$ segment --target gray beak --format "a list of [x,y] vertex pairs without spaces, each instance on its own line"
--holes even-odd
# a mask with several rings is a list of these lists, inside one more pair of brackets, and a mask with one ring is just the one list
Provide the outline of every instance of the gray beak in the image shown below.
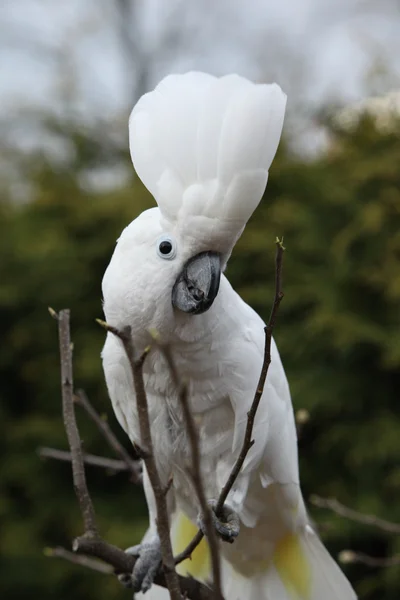
[[221,259],[220,254],[213,252],[202,252],[189,260],[185,265],[182,271],[175,282],[172,292],[172,302],[173,306],[186,313],[197,314],[203,313],[210,308],[217,295],[219,288],[221,273]]

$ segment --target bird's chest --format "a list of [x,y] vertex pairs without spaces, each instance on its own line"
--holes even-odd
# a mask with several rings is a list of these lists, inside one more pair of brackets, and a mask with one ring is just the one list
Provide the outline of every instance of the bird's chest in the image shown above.
[[[196,385],[197,381],[191,380],[189,387],[189,399],[191,411],[197,430],[197,440],[200,450],[200,466],[206,497],[211,498],[216,497],[229,467],[234,425],[234,414],[228,396],[220,395],[222,391],[218,385],[213,388],[208,379],[207,386]],[[193,464],[191,447],[193,441],[189,436],[180,401],[172,392],[162,398],[149,395],[151,411],[153,415],[153,447],[160,474],[165,482],[172,478],[176,500],[181,507],[190,517],[195,518],[198,512],[196,496],[192,481]]]

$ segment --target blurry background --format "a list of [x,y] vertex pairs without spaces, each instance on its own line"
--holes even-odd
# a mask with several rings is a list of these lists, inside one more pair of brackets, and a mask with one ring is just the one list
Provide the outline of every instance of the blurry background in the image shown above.
[[[127,117],[134,102],[166,73],[197,68],[219,74],[234,71],[259,81],[277,80],[289,95],[288,116],[280,149],[271,171],[266,198],[248,226],[229,263],[228,276],[241,295],[266,318],[273,294],[274,238],[285,237],[284,298],[275,335],[290,379],[295,410],[305,409],[310,416],[300,435],[300,458],[304,495],[332,496],[355,509],[400,523],[400,308],[400,91],[400,9],[398,0],[251,0],[71,0],[67,3],[44,0],[3,0],[0,5],[0,413],[1,481],[0,596],[6,598],[101,600],[131,597],[113,579],[43,555],[43,548],[59,545],[70,547],[71,539],[82,531],[68,464],[38,458],[39,445],[67,449],[61,418],[56,324],[48,317],[47,306],[72,308],[76,386],[85,388],[95,407],[106,415],[127,446],[110,410],[101,369],[100,352],[104,335],[93,319],[101,316],[101,279],[121,229],[152,202],[133,172],[127,150]],[[139,541],[147,522],[141,493],[124,474],[112,475],[90,467],[87,473],[103,535],[123,548]],[[347,548],[383,559],[400,553],[400,538],[374,528],[363,526],[310,506],[311,513],[333,555]],[[344,566],[360,597],[369,600],[398,600],[400,591],[400,566],[374,568],[352,564]],[[81,410],[78,414],[86,451],[111,456],[111,451]]]

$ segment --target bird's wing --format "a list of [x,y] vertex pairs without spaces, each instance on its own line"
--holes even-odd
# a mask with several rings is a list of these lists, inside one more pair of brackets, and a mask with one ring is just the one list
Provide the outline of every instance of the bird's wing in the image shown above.
[[116,338],[112,333],[108,333],[102,352],[103,367],[109,395],[114,411],[119,423],[130,439],[132,443],[137,443],[140,438],[137,421],[136,410],[136,403],[132,376],[128,361],[121,341]]
[[[263,393],[257,411],[252,436],[255,442],[248,454],[242,472],[242,477],[258,471],[263,487],[273,482],[285,484],[290,483],[299,484],[297,438],[292,405],[288,383],[275,342],[271,342],[271,361]],[[235,425],[233,445],[233,455],[237,457],[243,442],[247,421],[247,416],[256,391],[263,362],[265,338],[263,320],[247,305],[240,300],[241,318],[245,324],[245,335],[237,336],[235,344],[230,344],[230,353],[234,361],[231,400],[235,414]]]

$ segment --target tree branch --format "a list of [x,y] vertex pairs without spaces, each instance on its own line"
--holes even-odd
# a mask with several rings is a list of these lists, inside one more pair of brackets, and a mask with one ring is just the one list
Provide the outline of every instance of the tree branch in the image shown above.
[[216,510],[220,511],[241,470],[250,449],[253,445],[252,435],[255,418],[264,389],[266,379],[271,361],[271,346],[272,334],[275,324],[276,317],[280,303],[284,295],[282,291],[282,269],[283,253],[285,249],[282,242],[277,237],[276,242],[276,261],[275,278],[275,296],[268,323],[265,328],[265,337],[264,358],[261,373],[253,401],[249,412],[248,412],[246,429],[243,444],[237,460],[225,485],[220,494]]
[[141,483],[141,470],[139,461],[134,461],[122,445],[117,438],[106,420],[99,415],[90,402],[84,390],[78,390],[75,396],[77,403],[82,406],[92,420],[96,425],[110,446],[126,465],[131,475],[132,482],[137,483]]
[[[247,416],[247,423],[242,447],[226,483],[219,496],[216,511],[217,515],[221,511],[230,491],[234,484],[242,468],[248,453],[253,444],[252,435],[256,413],[263,393],[266,379],[271,361],[271,345],[272,335],[278,310],[282,299],[284,295],[282,289],[282,266],[284,249],[283,240],[276,239],[275,278],[275,295],[268,323],[265,328],[265,342],[263,363],[260,376],[252,404]],[[184,551],[174,559],[177,564],[190,557],[194,550],[203,538],[203,533],[199,530],[193,539],[188,545]]]
[[[131,555],[126,553],[117,547],[105,542],[101,539],[89,539],[83,536],[75,539],[73,548],[75,552],[79,552],[88,556],[94,556],[113,566],[117,573],[128,573],[132,572],[136,559]],[[190,577],[185,577],[177,575],[178,580],[184,597],[194,600],[213,600],[213,592],[208,586]],[[165,575],[161,570],[155,577],[154,584],[166,587]]]
[[395,566],[400,566],[400,555],[396,555],[389,557],[373,557],[359,552],[355,552],[351,550],[344,550],[339,553],[338,558],[341,563],[346,564],[355,563],[364,564],[371,567],[384,568]]
[[208,544],[210,549],[213,578],[213,588],[215,592],[215,597],[219,600],[223,599],[221,588],[221,582],[220,559],[218,542],[214,527],[210,508],[206,498],[202,479],[201,466],[200,445],[198,432],[189,404],[187,385],[181,382],[170,350],[168,346],[158,345],[164,356],[170,370],[175,385],[178,391],[179,399],[182,407],[184,419],[190,444],[192,463],[190,469],[190,473],[199,503],[204,522]]
[[[200,531],[181,555],[174,560],[169,531],[169,522],[166,501],[166,489],[162,486],[154,458],[146,394],[144,385],[142,367],[149,349],[144,352],[142,356],[136,359],[129,326],[121,331],[102,321],[97,320],[105,329],[119,338],[123,344],[131,368],[135,390],[141,437],[141,449],[155,497],[157,508],[157,526],[160,539],[164,571],[157,574],[154,582],[169,589],[172,600],[181,600],[181,592],[193,600],[210,600],[215,598],[215,591],[191,578],[178,576],[175,569],[175,564],[189,557],[203,536]],[[73,550],[78,553],[99,558],[122,574],[131,572],[137,559],[101,539],[98,534],[93,506],[86,484],[82,449],[74,412],[73,397],[72,354],[69,324],[69,310],[63,310],[58,314],[50,308],[51,315],[58,320],[59,327],[64,421],[71,452],[74,485],[85,524],[85,534],[74,541]],[[265,346],[262,370],[256,391],[248,416],[244,441],[237,460],[218,500],[217,511],[221,509],[243,465],[249,450],[253,444],[252,435],[255,417],[263,391],[271,358],[271,340],[277,312],[282,298],[281,281],[282,259],[284,248],[282,242],[277,239],[275,297],[269,320],[265,330]],[[200,457],[197,432],[188,404],[187,393],[182,387],[180,395],[185,418],[188,428],[194,465],[200,465]],[[200,494],[199,501],[202,507],[205,500],[201,478],[194,475],[195,490]]]
[[[123,573],[131,573],[136,562],[136,558],[127,554],[122,550],[106,542],[99,536],[92,501],[87,487],[84,468],[82,447],[75,417],[73,397],[72,348],[70,337],[70,310],[63,310],[57,314],[53,309],[49,309],[50,315],[58,321],[60,343],[61,375],[64,423],[66,430],[71,452],[72,466],[74,486],[81,510],[85,527],[84,535],[75,539],[73,543],[73,551],[86,557],[92,556],[101,560],[110,565],[117,571]],[[191,578],[178,576],[175,570],[173,571],[185,597],[195,600],[213,600],[213,593],[211,589],[198,581]],[[165,573],[159,572],[155,579],[155,584],[168,588]],[[64,552],[57,551],[57,555],[70,561],[70,556],[66,556]],[[135,363],[135,368],[142,367],[144,356]],[[73,562],[83,563],[79,560]],[[181,600],[180,594],[177,599]]]
[[356,522],[375,527],[388,533],[400,535],[400,525],[396,523],[390,522],[373,515],[361,513],[342,504],[334,498],[323,498],[317,495],[312,495],[310,498],[310,502],[315,506],[321,508],[326,508],[343,517]]
[[[129,470],[125,461],[117,460],[91,454],[84,453],[83,458],[84,464],[105,469],[115,473]],[[45,447],[38,448],[39,457],[47,459],[48,458],[64,462],[72,462],[72,454],[69,452],[57,449]]]
[[160,541],[163,567],[166,583],[172,600],[182,600],[178,575],[176,571],[170,536],[170,527],[166,499],[166,491],[161,482],[154,457],[147,401],[143,378],[143,364],[149,349],[144,352],[138,359],[135,355],[135,350],[133,345],[130,326],[120,330],[102,321],[97,321],[109,332],[113,334],[121,340],[129,362],[132,374],[135,392],[141,440],[140,445],[151,485],[153,490],[157,509],[157,528]]
[[61,558],[77,565],[83,566],[104,574],[114,574],[114,569],[111,565],[87,556],[74,553],[69,551],[62,547],[57,547],[53,548],[45,548],[44,553],[46,557],[57,558]]
[[92,501],[88,491],[84,467],[82,447],[74,412],[73,391],[72,346],[70,336],[70,311],[68,309],[59,311],[59,314],[51,312],[52,316],[57,319],[58,323],[61,369],[61,380],[63,413],[63,417],[69,445],[71,450],[73,479],[75,492],[80,506],[85,528],[85,535],[89,537],[94,537],[98,535],[94,509]]

